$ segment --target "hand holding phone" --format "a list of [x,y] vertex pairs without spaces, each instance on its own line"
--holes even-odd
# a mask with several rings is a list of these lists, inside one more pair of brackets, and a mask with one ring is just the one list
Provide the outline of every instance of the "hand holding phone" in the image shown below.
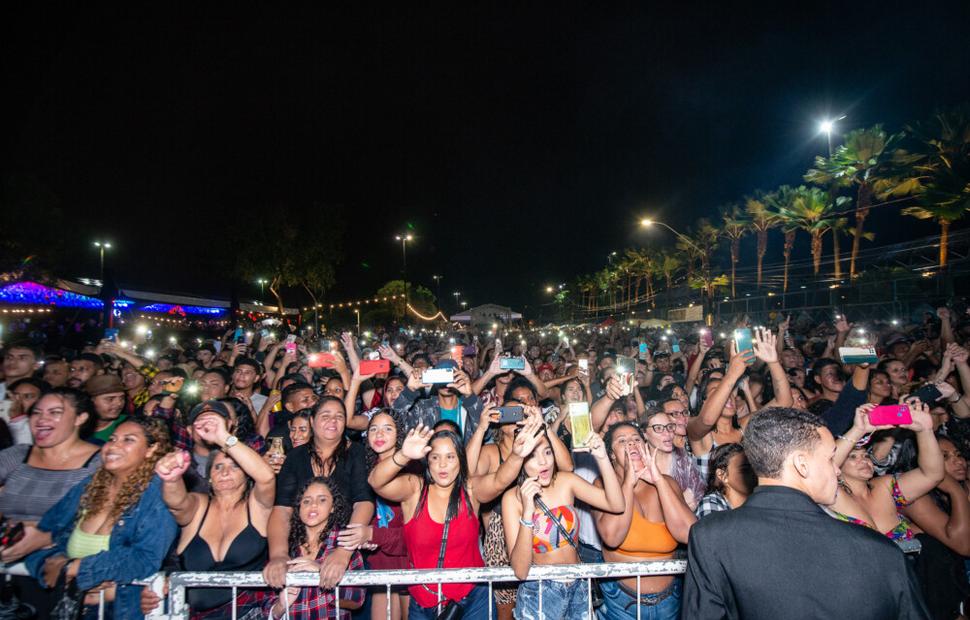
[[734,339],[737,354],[743,356],[746,364],[750,365],[754,363],[755,359],[753,344],[753,336],[751,328],[738,328],[734,332]]
[[870,423],[875,426],[895,425],[893,426],[912,424],[912,417],[910,409],[908,405],[888,405],[886,406],[878,406],[872,409],[868,414]]

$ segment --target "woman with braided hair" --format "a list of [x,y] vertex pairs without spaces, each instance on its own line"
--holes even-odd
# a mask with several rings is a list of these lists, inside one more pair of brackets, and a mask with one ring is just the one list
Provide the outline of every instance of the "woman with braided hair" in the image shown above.
[[177,532],[177,527],[162,498],[160,481],[155,475],[155,465],[171,448],[168,431],[159,419],[132,417],[119,424],[101,450],[102,465],[94,474],[71,489],[39,522],[38,529],[51,533],[53,546],[28,555],[26,563],[32,575],[50,588],[54,587],[63,572],[65,580],[76,580],[78,589],[89,592],[85,600],[85,616],[97,617],[99,592],[103,591],[106,602],[106,617],[132,618],[139,615],[141,586],[131,585],[132,581],[147,578],[158,570]]

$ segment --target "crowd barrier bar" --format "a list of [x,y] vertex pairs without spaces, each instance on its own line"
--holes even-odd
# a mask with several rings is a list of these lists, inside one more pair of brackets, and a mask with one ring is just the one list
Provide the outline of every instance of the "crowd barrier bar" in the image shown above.
[[[493,583],[519,583],[510,567],[484,567],[486,568],[444,569],[369,570],[347,572],[335,589],[335,600],[339,601],[340,587],[364,587],[385,586],[387,595],[386,617],[391,618],[391,587],[436,583],[440,597],[441,585],[447,583],[487,583],[489,600],[491,602]],[[539,582],[539,613],[541,618],[543,602],[543,581],[585,580],[587,589],[587,614],[592,618],[592,579],[637,577],[637,601],[641,593],[641,577],[684,574],[687,560],[671,559],[624,563],[599,563],[543,566],[533,565],[526,580]],[[167,581],[168,587],[168,614],[160,604],[156,610],[145,616],[146,620],[185,620],[189,618],[189,609],[185,594],[186,588],[203,588],[208,587],[231,588],[234,602],[239,588],[267,588],[261,572],[177,572],[166,574],[161,572],[134,583],[150,588],[161,597]],[[286,585],[305,587],[319,585],[319,574],[310,572],[287,574]],[[0,574],[28,576],[24,564],[0,565]],[[918,540],[896,542],[902,551],[909,554],[917,553],[922,549]],[[104,595],[100,592],[98,620],[104,619]],[[232,619],[237,620],[237,609],[233,604]],[[637,605],[637,618],[640,619],[640,605]],[[490,605],[488,620],[493,620]]]

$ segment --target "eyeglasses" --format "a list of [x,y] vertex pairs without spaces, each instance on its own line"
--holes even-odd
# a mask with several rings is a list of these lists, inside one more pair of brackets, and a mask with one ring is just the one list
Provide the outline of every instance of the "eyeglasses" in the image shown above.
[[655,424],[651,425],[648,427],[656,433],[667,432],[673,432],[676,428],[676,424],[672,423],[665,424],[667,425]]

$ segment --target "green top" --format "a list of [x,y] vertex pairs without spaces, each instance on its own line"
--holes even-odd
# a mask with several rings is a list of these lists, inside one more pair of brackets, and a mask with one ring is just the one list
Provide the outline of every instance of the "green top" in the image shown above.
[[126,420],[127,416],[126,414],[122,414],[117,419],[104,429],[103,429],[92,434],[92,439],[101,443],[106,443],[114,431],[120,424]]
[[66,550],[68,558],[73,559],[88,557],[109,549],[110,535],[90,534],[82,531],[79,523],[75,527],[68,541]]

